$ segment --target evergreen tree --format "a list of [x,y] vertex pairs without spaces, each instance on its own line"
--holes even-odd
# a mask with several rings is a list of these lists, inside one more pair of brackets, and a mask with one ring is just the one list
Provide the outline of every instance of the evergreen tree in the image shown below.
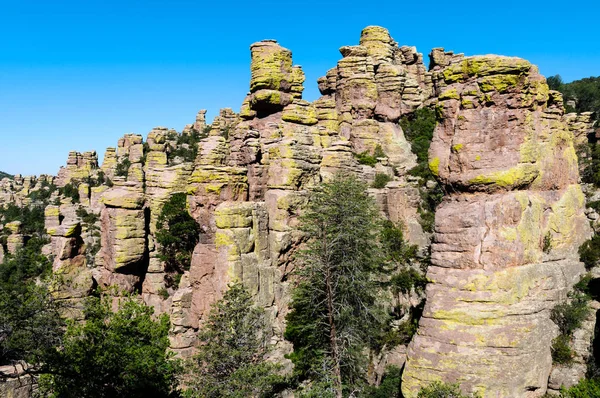
[[278,366],[263,359],[267,352],[266,339],[266,322],[264,311],[253,306],[251,295],[239,282],[231,285],[224,297],[215,304],[199,334],[199,351],[191,365],[192,370],[185,381],[187,388],[185,397],[202,398],[214,398],[229,397],[234,398],[261,397],[270,395],[284,379],[277,374]]
[[159,255],[160,259],[166,262],[167,271],[171,273],[180,273],[189,268],[193,251],[199,240],[201,230],[199,225],[189,213],[187,209],[187,197],[185,193],[175,193],[169,199],[163,207],[156,224],[156,239],[159,245]]
[[319,379],[323,374],[323,366],[331,373],[336,396],[341,398],[344,385],[351,386],[359,380],[362,370],[364,349],[368,347],[376,329],[380,327],[385,317],[376,300],[377,287],[376,278],[381,269],[380,249],[378,244],[379,222],[378,211],[373,200],[366,192],[366,186],[355,178],[336,175],[333,180],[314,190],[301,221],[301,229],[309,238],[305,249],[300,253],[297,274],[299,282],[292,295],[291,311],[287,318],[286,338],[294,343],[294,352],[291,356],[299,376]]
[[46,358],[43,374],[40,378],[40,388],[42,396],[66,398],[143,397],[176,397],[176,375],[179,370],[178,362],[171,359],[167,349],[169,345],[168,334],[170,324],[168,316],[163,314],[155,320],[153,316],[153,309],[132,298],[123,298],[117,312],[112,312],[110,299],[91,297],[86,300],[85,312],[85,322],[81,323],[70,321],[61,346]]

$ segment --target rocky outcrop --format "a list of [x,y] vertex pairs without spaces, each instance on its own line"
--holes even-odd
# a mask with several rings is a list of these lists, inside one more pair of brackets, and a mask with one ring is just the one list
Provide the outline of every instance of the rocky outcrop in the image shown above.
[[[293,349],[283,338],[294,266],[293,256],[306,238],[296,227],[311,188],[337,173],[354,174],[370,185],[380,173],[391,179],[383,188],[369,188],[384,217],[403,227],[406,240],[428,254],[431,236],[423,231],[420,221],[421,192],[436,185],[406,174],[417,163],[398,121],[422,106],[437,110],[438,123],[430,151],[430,168],[448,195],[437,211],[428,278],[427,301],[417,334],[409,347],[400,346],[373,357],[371,381],[378,382],[387,364],[404,365],[403,387],[406,397],[415,396],[419,388],[435,380],[459,382],[465,390],[479,392],[486,397],[538,397],[558,383],[578,378],[581,369],[551,369],[550,344],[558,329],[549,319],[550,309],[565,296],[583,271],[576,249],[590,234],[574,148],[593,131],[589,115],[564,115],[561,94],[549,90],[544,78],[524,59],[495,56],[468,57],[438,48],[431,51],[429,71],[415,47],[399,46],[384,28],[373,26],[363,29],[358,45],[340,47],[341,60],[317,82],[322,96],[312,103],[302,99],[304,72],[292,63],[292,52],[270,39],[251,45],[251,85],[238,113],[226,107],[208,125],[204,109],[180,132],[157,126],[146,136],[127,134],[106,151],[101,168],[95,152],[72,152],[56,177],[21,177],[0,180],[0,203],[28,204],[36,197],[30,193],[55,183],[63,192],[53,193],[45,210],[46,229],[52,243],[44,249],[53,256],[53,268],[64,283],[56,294],[80,310],[81,299],[97,287],[115,288],[115,294],[140,292],[145,302],[171,317],[171,349],[182,357],[193,355],[197,332],[209,310],[234,280],[241,281],[269,316],[273,360],[290,365],[283,357]],[[188,211],[202,230],[188,267],[175,277],[161,258],[156,223],[165,203],[175,193],[185,193]],[[0,258],[26,242],[17,225],[2,225],[9,244],[0,247]],[[581,366],[590,327],[577,338]],[[394,301],[412,307],[422,298],[414,295]],[[80,198],[65,197],[64,188],[68,184],[75,186]],[[369,164],[360,164],[359,154],[373,158]]]
[[73,151],[69,153],[66,166],[61,168],[55,181],[55,184],[60,187],[64,186],[73,180],[83,180],[89,177],[94,169],[98,169],[98,158],[95,151],[81,153]]
[[578,183],[578,167],[571,133],[562,120],[562,99],[558,92],[549,91],[545,81],[534,66],[521,59],[495,56],[467,57],[453,56],[447,64],[434,64],[432,79],[439,102],[436,106],[439,120],[429,152],[430,167],[449,194],[437,210],[430,266],[428,273],[427,301],[417,334],[409,346],[402,387],[406,397],[415,396],[419,388],[436,380],[460,383],[463,389],[479,393],[486,397],[536,397],[545,394],[552,365],[550,353],[551,340],[557,335],[557,328],[549,317],[550,309],[563,299],[583,272],[583,265],[578,261],[577,248],[591,233],[584,211],[585,198]]
[[37,389],[35,377],[25,372],[21,365],[8,365],[6,366],[0,366],[0,375],[6,376],[6,378],[0,381],[0,395],[4,398],[30,398]]

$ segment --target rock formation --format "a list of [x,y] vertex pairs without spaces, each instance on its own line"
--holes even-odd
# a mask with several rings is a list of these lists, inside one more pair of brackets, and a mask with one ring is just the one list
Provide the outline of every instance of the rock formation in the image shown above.
[[430,268],[428,274],[427,301],[417,334],[409,346],[408,359],[403,376],[403,393],[410,398],[421,388],[435,380],[458,382],[467,391],[478,392],[486,397],[535,397],[545,394],[552,365],[550,351],[551,341],[557,334],[557,328],[549,317],[551,308],[563,299],[583,272],[583,266],[578,260],[577,248],[591,233],[584,211],[585,198],[578,183],[578,167],[572,135],[564,122],[562,100],[559,92],[549,91],[545,80],[531,64],[521,59],[495,56],[456,57],[445,63],[435,60],[432,78],[438,101],[436,108],[439,120],[430,149],[430,167],[449,194],[437,210]]
[[[407,240],[427,252],[431,236],[422,230],[419,213],[420,191],[436,184],[406,175],[417,162],[398,120],[422,107],[435,108],[439,120],[430,151],[430,168],[448,194],[437,212],[428,276],[427,303],[413,343],[381,354],[374,364],[378,381],[387,364],[402,365],[408,354],[402,385],[407,397],[415,396],[419,388],[437,379],[461,383],[465,390],[478,391],[486,397],[535,397],[545,393],[551,371],[550,345],[557,328],[549,319],[549,310],[564,297],[583,272],[576,249],[590,235],[574,147],[592,128],[589,115],[564,115],[561,94],[549,90],[538,69],[522,59],[495,56],[467,57],[437,48],[431,51],[429,72],[414,47],[399,46],[382,27],[365,27],[358,46],[342,46],[340,62],[317,81],[322,96],[312,103],[302,99],[304,76],[301,67],[293,65],[291,52],[270,39],[251,45],[251,86],[239,112],[223,108],[210,125],[203,109],[181,132],[157,126],[146,137],[128,133],[106,152],[101,167],[95,152],[72,152],[56,177],[22,177],[0,180],[0,204],[29,205],[32,193],[53,184],[64,189],[71,183],[79,200],[54,191],[45,210],[45,226],[51,242],[44,250],[53,256],[53,269],[65,282],[58,295],[80,309],[81,299],[97,287],[116,288],[116,294],[140,292],[145,302],[171,317],[171,349],[185,358],[193,353],[198,330],[212,304],[221,297],[230,281],[241,280],[270,317],[273,357],[283,363],[293,347],[282,338],[288,309],[293,255],[305,238],[296,227],[310,188],[339,172],[356,175],[371,184],[379,173],[391,178],[384,188],[370,190],[385,217],[403,228]],[[174,193],[185,193],[188,209],[202,231],[188,267],[176,284],[161,258],[156,236],[158,215]],[[0,258],[25,243],[17,223],[2,226],[8,233],[7,247],[0,246]],[[382,155],[374,166],[358,163],[357,154]],[[555,370],[551,384],[561,379]]]

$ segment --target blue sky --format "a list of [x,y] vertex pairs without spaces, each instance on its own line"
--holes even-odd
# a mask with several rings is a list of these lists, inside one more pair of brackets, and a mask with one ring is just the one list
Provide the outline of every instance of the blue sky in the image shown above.
[[56,173],[70,150],[86,151],[96,149],[101,157],[106,147],[113,146],[124,133],[133,132],[145,135],[154,126],[172,127],[180,131],[184,125],[193,122],[198,109],[207,108],[210,121],[221,107],[230,107],[237,111],[249,87],[250,43],[271,37],[293,51],[294,63],[303,65],[307,78],[304,98],[311,100],[318,98],[316,80],[340,59],[339,46],[357,44],[361,29],[371,24],[387,27],[398,44],[416,46],[426,57],[432,47],[442,47],[469,55],[493,53],[523,57],[538,65],[544,75],[561,74],[565,81],[600,75],[600,42],[595,21],[600,9],[598,1],[580,0],[575,4],[544,1],[478,1],[470,2],[382,0],[371,2],[313,0],[295,1],[203,1],[60,0],[50,1],[0,0],[0,171],[25,174]]

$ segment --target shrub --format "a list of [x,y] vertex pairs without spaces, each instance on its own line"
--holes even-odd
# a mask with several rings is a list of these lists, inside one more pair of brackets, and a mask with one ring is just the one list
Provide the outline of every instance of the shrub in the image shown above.
[[168,153],[168,160],[171,161],[177,157],[181,158],[185,162],[194,162],[198,154],[198,144],[200,140],[207,137],[210,130],[209,128],[207,132],[200,132],[192,129],[189,134],[182,134],[174,136],[175,146],[170,146],[170,150]]
[[84,223],[89,225],[90,226],[94,224],[98,221],[99,221],[99,216],[93,213],[91,213],[87,212],[84,208],[80,208],[76,210],[76,214]]
[[117,163],[115,170],[115,176],[118,176],[127,178],[128,176],[128,172],[131,165],[131,163],[129,159],[128,158],[124,158],[124,159]]
[[551,351],[553,362],[557,364],[562,364],[564,365],[572,363],[573,359],[574,353],[570,347],[570,336],[563,334],[561,334],[552,341]]
[[28,195],[32,202],[40,202],[45,205],[47,204],[50,197],[58,188],[53,184],[49,184],[48,182],[44,181],[41,188],[42,189],[31,191]]
[[401,369],[395,366],[391,366],[387,368],[379,386],[368,386],[361,396],[373,398],[397,398],[401,397],[400,393],[401,377]]
[[[40,254],[41,248],[48,241],[35,237],[27,242],[25,246],[13,255],[6,255],[0,267],[0,366],[15,361],[23,361],[28,363],[30,370],[37,371],[48,355],[61,340],[63,322],[59,316],[60,304],[48,290],[44,281],[51,272],[51,263],[46,257]],[[3,375],[0,370],[0,384]]]
[[354,155],[359,163],[360,165],[374,166],[377,164],[377,160],[374,156],[370,155],[368,151],[367,151]]
[[565,335],[571,336],[573,332],[581,326],[582,322],[586,319],[589,314],[590,310],[588,305],[589,299],[588,297],[578,292],[572,294],[572,296],[569,302],[558,304],[551,312],[551,318],[558,327],[561,333]]
[[427,280],[424,275],[412,268],[408,268],[400,271],[396,274],[392,276],[390,283],[392,288],[392,291],[396,294],[401,293],[406,294],[410,293],[413,288],[417,291],[423,291],[427,283]]
[[14,221],[21,221],[22,225],[22,230],[25,235],[34,235],[39,237],[45,234],[45,224],[44,207],[36,205],[37,206],[20,207],[10,203],[4,207],[0,207],[0,220],[5,224]]
[[420,390],[416,398],[465,398],[474,397],[471,395],[463,395],[458,384],[447,384],[437,381],[426,387]]
[[585,379],[580,381],[577,385],[565,390],[566,389],[561,390],[561,397],[566,398],[595,398],[600,397],[600,380],[596,379]]
[[193,251],[200,238],[200,227],[187,211],[187,197],[185,193],[176,193],[170,197],[163,207],[156,224],[156,239],[159,246],[159,258],[167,263],[167,272],[172,272],[180,273],[189,268]]
[[118,311],[112,312],[112,299],[89,297],[86,301],[84,310],[85,322],[70,322],[64,337],[62,347],[56,350],[46,363],[45,374],[40,380],[40,386],[43,392],[52,396],[71,398],[85,397],[90,398],[113,397],[176,397],[176,382],[175,376],[179,370],[178,362],[172,360],[168,348],[169,317],[164,314],[155,319],[152,308],[133,298],[120,299]]
[[600,259],[600,235],[595,234],[592,238],[584,243],[579,249],[580,259],[585,265],[586,269],[590,269],[597,265],[597,264]]
[[591,280],[591,276],[589,274],[585,276],[574,286],[575,290],[569,294],[569,301],[557,305],[552,309],[550,317],[553,322],[559,327],[560,335],[552,341],[552,358],[555,363],[564,364],[568,364],[572,362],[573,352],[570,346],[571,339],[575,330],[581,327],[582,323],[588,316],[590,312],[590,308],[588,304],[590,299],[589,292],[589,284]]
[[544,253],[548,253],[551,251],[552,245],[552,236],[549,230],[548,233],[544,236],[543,241],[543,246],[542,248]]
[[235,283],[225,292],[224,297],[213,306],[206,322],[199,333],[198,353],[193,360],[191,372],[187,386],[186,396],[192,398],[199,397],[253,397],[272,396],[273,392],[284,379],[276,373],[281,367],[263,360],[267,351],[266,334],[267,326],[264,310],[254,307],[251,296],[240,283]]
[[374,182],[372,184],[372,188],[380,189],[385,187],[389,181],[393,180],[390,176],[384,173],[376,173]]
[[74,204],[79,203],[80,199],[80,196],[79,191],[77,186],[76,186],[72,183],[68,183],[63,187],[59,189],[59,194],[60,194],[65,197],[71,198],[71,202]]
[[361,153],[354,155],[359,163],[363,165],[371,166],[375,166],[379,160],[376,159],[387,157],[383,151],[381,145],[377,145],[374,150],[372,156],[369,151],[365,151]]
[[420,108],[410,115],[406,116],[401,119],[400,124],[404,132],[406,138],[411,144],[412,151],[417,155],[417,166],[410,170],[409,174],[427,179],[432,179],[433,177],[429,169],[428,160],[428,151],[433,135],[436,123],[436,119],[435,112],[428,108]]
[[420,223],[424,231],[432,233],[434,231],[435,217],[435,211],[437,207],[442,201],[444,194],[439,184],[432,189],[420,188],[421,201],[418,210],[420,217]]

